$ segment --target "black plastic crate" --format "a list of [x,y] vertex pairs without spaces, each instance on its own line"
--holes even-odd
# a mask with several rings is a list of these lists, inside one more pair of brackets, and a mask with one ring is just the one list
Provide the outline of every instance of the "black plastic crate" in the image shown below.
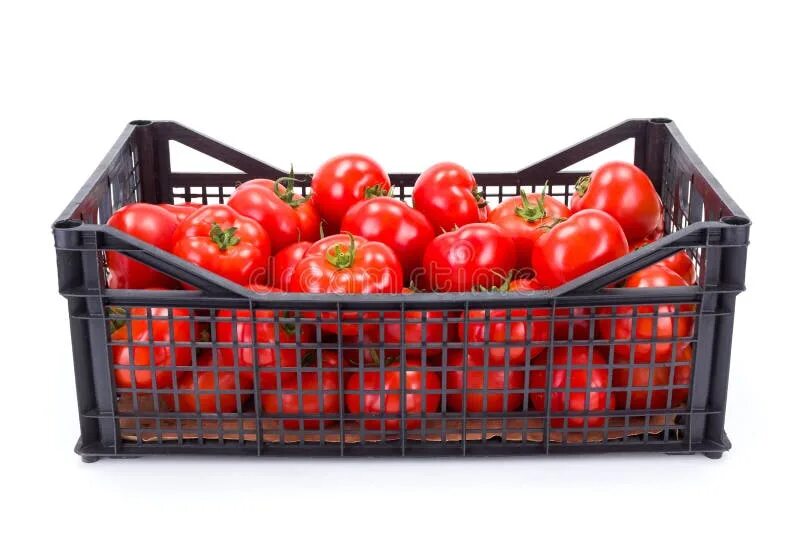
[[[76,450],[84,459],[182,453],[320,456],[410,456],[543,454],[630,451],[704,454],[715,459],[730,448],[724,425],[735,299],[743,289],[750,221],[701,162],[669,119],[628,120],[518,172],[474,174],[490,204],[526,191],[543,189],[568,203],[576,179],[588,172],[563,172],[564,168],[625,140],[635,139],[634,163],[649,174],[663,199],[666,237],[553,290],[521,294],[465,293],[333,296],[254,293],[103,224],[115,209],[133,201],[222,203],[238,183],[255,177],[278,178],[286,173],[173,122],[133,121],[125,130],[92,176],[54,224],[60,292],[68,301],[81,434]],[[635,340],[637,345],[671,344],[670,361],[589,363],[586,373],[646,370],[669,373],[669,384],[615,385],[612,380],[602,387],[564,385],[563,392],[601,396],[605,405],[598,410],[555,411],[550,397],[562,386],[553,386],[554,352],[586,349],[609,353],[624,342],[595,336],[601,321],[644,321],[673,320],[672,337]],[[381,385],[391,378],[390,361],[398,361],[400,373],[413,368],[439,377],[427,381],[423,395],[441,399],[435,411],[421,415],[405,405],[418,399],[399,381],[399,413],[367,414],[345,408],[346,394],[361,395],[365,373],[376,371]],[[296,415],[283,409],[266,411],[258,400],[262,391],[286,392],[285,382],[309,372],[321,377],[323,358],[334,353],[336,388],[324,389],[340,401],[335,413]],[[113,290],[106,287],[104,251],[117,250],[199,289],[192,291]],[[488,321],[489,310],[508,310],[498,321],[511,326],[511,310],[524,310],[525,328],[546,322],[548,338],[540,341],[467,343],[453,333],[460,321]],[[610,284],[682,249],[692,254],[699,284],[689,287],[645,289],[608,288]],[[216,326],[226,322],[233,328],[273,328],[272,340],[247,342],[247,348],[311,359],[311,368],[281,362],[278,367],[241,368],[238,359],[225,368],[220,354],[243,349],[237,340],[227,344],[215,339]],[[112,352],[119,346],[171,353],[163,382],[123,387],[118,374],[157,369],[114,365]],[[367,335],[373,324],[416,322],[449,332],[442,344],[393,343]],[[181,173],[170,170],[170,140],[179,142],[239,169],[242,173]],[[214,377],[204,396],[219,411],[226,403],[233,413],[202,413],[180,406],[179,393],[191,392],[204,369]],[[148,329],[167,327],[172,336],[167,345],[111,337],[111,319],[133,328],[134,321]],[[462,349],[504,353],[504,365],[447,365],[448,356]],[[390,174],[396,197],[408,199],[417,174]],[[515,387],[488,391],[485,380],[490,372],[515,373]],[[546,354],[546,363],[511,365],[507,356],[512,350]],[[484,373],[478,384],[447,385],[448,372]],[[460,393],[476,394],[480,406],[445,399]],[[694,323],[690,335],[680,337],[677,326],[682,319]],[[529,400],[531,392],[544,395],[545,406],[537,411]],[[358,336],[341,337],[343,323],[358,325]],[[632,394],[646,395],[645,409],[631,408]],[[219,378],[224,371],[234,373],[234,384],[220,387]],[[413,318],[409,311],[443,312],[433,317]],[[685,344],[693,354],[689,367],[679,354]],[[359,376],[357,388],[345,391],[347,376]],[[530,384],[534,373],[544,373],[543,388]],[[176,341],[175,330],[191,330],[188,341]],[[148,307],[168,309],[167,317],[154,317]],[[678,386],[673,377],[689,372],[688,384]],[[251,314],[240,319],[221,310],[243,310]],[[588,328],[589,340],[578,340],[577,328]],[[666,397],[665,407],[656,407],[656,396]],[[611,407],[611,398],[624,399],[623,406]],[[482,316],[467,317],[473,310],[487,310]],[[500,409],[488,409],[489,394]],[[281,328],[288,325],[291,335],[280,337]],[[243,373],[252,376],[252,385],[241,379]],[[204,328],[211,336],[195,335]],[[321,400],[322,389],[311,393]]]

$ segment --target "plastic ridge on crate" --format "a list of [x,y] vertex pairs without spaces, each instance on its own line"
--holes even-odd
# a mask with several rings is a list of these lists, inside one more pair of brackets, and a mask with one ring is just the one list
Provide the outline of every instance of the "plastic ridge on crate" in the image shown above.
[[[224,202],[238,183],[253,178],[279,178],[287,173],[178,124],[164,121],[132,121],[95,171],[53,225],[60,292],[67,300],[81,433],[76,449],[85,461],[157,454],[217,454],[305,456],[472,456],[626,452],[703,453],[715,459],[730,448],[724,424],[736,295],[743,290],[750,221],[697,157],[672,121],[665,119],[636,119],[623,122],[518,172],[474,174],[490,205],[525,191],[541,191],[547,182],[547,192],[568,204],[577,178],[588,173],[562,170],[621,142],[634,139],[633,162],[648,174],[663,199],[665,237],[555,289],[523,293],[433,293],[362,295],[261,294],[242,287],[104,224],[115,209],[132,202]],[[253,350],[316,356],[317,367],[261,366],[256,357],[252,367],[219,367],[220,351],[240,351],[239,341],[227,345],[214,337],[166,343],[172,353],[191,353],[191,363],[158,367],[171,376],[168,384],[121,384],[118,377],[142,369],[114,364],[113,353],[118,347],[158,349],[158,343],[111,339],[108,308],[123,310],[122,323],[168,321],[171,332],[180,321],[188,321],[193,333],[227,321],[244,328],[291,323],[296,337],[243,343]],[[632,342],[597,338],[597,327],[604,321],[662,321],[692,320],[691,336],[680,336],[675,325],[671,338],[636,338],[634,344],[651,352],[649,364],[614,358],[580,368],[608,373],[607,387],[551,386],[554,368],[572,370],[571,360],[559,368],[553,361],[554,349],[582,347],[605,354],[618,354]],[[280,400],[278,412],[265,413],[259,394],[286,391],[285,380],[308,372],[319,373],[323,350],[338,355],[336,391],[340,403],[336,413],[287,414]],[[400,380],[399,393],[400,413],[353,413],[345,408],[345,395],[363,395],[364,373],[372,370],[387,378],[389,356],[400,361],[398,370],[416,369],[439,376],[441,384],[411,393]],[[549,340],[520,342],[466,342],[451,333],[458,323],[478,320],[472,310],[507,310],[503,323],[510,325],[510,311],[524,309],[526,329],[538,321],[548,322]],[[250,387],[238,380],[232,389],[221,389],[217,379],[208,391],[220,411],[221,401],[235,399],[234,413],[198,413],[169,409],[183,391],[176,386],[179,376],[196,376],[205,369],[197,355],[209,356],[214,372],[250,373],[255,383]],[[103,254],[114,249],[197,289],[193,290],[119,290],[107,288]],[[488,389],[487,385],[448,387],[447,373],[467,372],[467,364],[449,365],[447,355],[463,349],[505,353],[505,365],[477,367],[480,372],[520,373],[524,377],[519,388]],[[690,253],[699,279],[696,286],[635,289],[608,286],[682,249]],[[417,321],[449,332],[442,343],[394,343],[364,333],[382,324],[398,323],[401,330]],[[171,167],[170,142],[183,144],[241,171],[232,173],[174,172]],[[550,405],[554,394],[602,394],[605,410],[558,412]],[[614,371],[626,370],[631,377],[636,369],[669,373],[669,384],[613,385]],[[395,196],[407,202],[418,174],[390,174]],[[436,411],[420,414],[405,409],[413,395],[434,395],[441,399]],[[446,397],[475,394],[484,399],[483,410],[453,409]],[[275,313],[241,319],[217,316],[220,309]],[[135,317],[135,309],[169,308],[168,318]],[[440,319],[409,319],[405,313],[414,310],[441,311]],[[529,379],[534,372],[546,373],[545,388],[532,388]],[[526,363],[513,366],[508,357],[511,350],[524,350]],[[531,393],[545,394],[544,410],[536,410],[529,401]],[[671,352],[667,361],[655,359],[656,347],[667,343]],[[330,335],[353,323],[358,325],[358,336]],[[486,398],[491,395],[503,402],[501,411],[487,410]],[[631,408],[633,395],[645,395],[646,409]],[[275,385],[259,384],[265,369],[278,379]],[[299,174],[298,189],[307,194],[310,175]],[[367,351],[378,355],[378,367],[368,369]],[[357,389],[346,389],[346,376],[359,376]],[[673,378],[689,369],[689,382],[680,385]],[[683,346],[692,353],[689,363],[678,358]],[[190,309],[188,316],[172,315],[176,308]],[[588,328],[588,340],[576,333]],[[322,397],[322,389],[304,393]],[[143,366],[155,375],[155,365]]]

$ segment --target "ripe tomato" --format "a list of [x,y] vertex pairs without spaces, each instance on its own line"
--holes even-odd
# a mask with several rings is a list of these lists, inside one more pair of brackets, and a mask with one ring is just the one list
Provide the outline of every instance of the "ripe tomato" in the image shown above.
[[576,190],[572,198],[571,205],[573,212],[589,209],[596,209],[604,211],[614,217],[622,227],[629,242],[633,243],[656,231],[661,220],[663,208],[660,198],[648,176],[634,165],[624,162],[616,161],[604,164],[597,168],[590,176],[583,177],[576,183]]
[[488,221],[501,227],[514,241],[517,254],[517,269],[525,269],[530,267],[530,260],[533,244],[555,224],[569,217],[572,213],[568,207],[560,201],[549,195],[536,193],[529,196],[523,191],[520,196],[506,199],[493,209],[489,215]]
[[[591,375],[588,368],[590,359],[589,347],[577,345],[571,347],[554,347],[553,352],[553,362],[549,410],[551,415],[567,412],[587,412],[613,410],[615,406],[615,398],[605,391],[609,383],[609,375],[606,359],[594,349],[591,354]],[[546,407],[546,395],[547,369],[542,369],[531,370],[529,383],[531,390],[530,399],[535,409],[543,412]],[[573,416],[565,418],[561,417],[550,418],[551,428],[562,429],[569,427],[583,427],[584,423],[589,427],[603,426],[606,418],[601,416]],[[546,366],[548,362],[548,353],[543,353],[533,363],[538,366]],[[571,369],[568,374],[566,367],[569,362]]]
[[[114,372],[116,387],[121,388],[130,388],[135,381],[137,388],[150,388],[153,384],[153,369],[155,369],[155,384],[158,389],[175,385],[172,380],[173,373],[171,369],[158,370],[163,367],[182,366],[190,365],[192,360],[192,349],[188,344],[192,339],[192,328],[188,319],[190,315],[189,310],[181,308],[149,308],[151,319],[147,319],[148,308],[136,307],[129,310],[130,319],[126,319],[124,312],[112,309],[113,323],[116,328],[110,336],[112,343],[111,350],[115,367]],[[135,367],[133,371],[128,368],[131,364]]]
[[406,282],[413,280],[419,272],[425,248],[434,239],[434,231],[425,216],[402,201],[391,197],[376,197],[358,203],[349,209],[342,221],[341,232],[362,236],[368,240],[380,242],[391,248],[401,263]]
[[[670,269],[679,275],[690,285],[694,285],[697,281],[697,275],[692,258],[687,251],[682,250],[656,263],[662,265]],[[630,249],[636,250],[653,242],[654,240],[648,238],[641,241]]]
[[[235,371],[223,371],[216,369],[196,371],[196,380],[193,372],[184,373],[178,381],[178,400],[177,411],[183,412],[206,413],[236,413],[250,399],[251,395],[247,393],[240,393],[240,402],[237,408],[237,391],[248,390],[252,388],[252,379],[243,373],[239,372],[238,383]],[[198,367],[210,367],[214,364],[211,354],[205,354],[198,359]],[[173,394],[165,394],[161,396],[171,409],[175,410],[175,400]],[[216,387],[220,390],[218,407],[217,403]]]
[[236,189],[228,201],[228,205],[238,212],[257,221],[269,235],[270,243],[273,250],[280,250],[298,241],[317,241],[320,237],[320,218],[313,203],[308,204],[305,198],[294,193],[293,186],[294,174],[276,181],[265,179],[256,179],[245,182]]
[[[530,310],[530,317],[527,309],[475,309],[468,311],[469,323],[467,328],[463,320],[458,323],[459,338],[467,341],[470,347],[485,343],[501,343],[509,346],[487,346],[486,351],[488,353],[490,365],[505,365],[507,353],[509,365],[523,365],[528,357],[533,358],[545,348],[543,344],[537,346],[529,343],[542,343],[549,340],[550,308]],[[523,280],[514,280],[492,290],[504,292],[527,291],[531,283]],[[477,349],[482,354],[484,349]],[[529,350],[526,354],[526,344]]]
[[423,172],[416,181],[412,193],[413,206],[424,214],[430,222],[437,235],[471,223],[486,222],[489,210],[485,199],[481,196],[474,176],[466,169],[455,163],[443,162],[434,165]]
[[304,256],[313,243],[306,241],[301,241],[287,246],[279,251],[270,259],[267,277],[267,283],[283,291],[289,291],[291,279],[297,264]]
[[183,221],[175,231],[173,253],[182,258],[242,285],[258,284],[264,282],[267,264],[271,249],[269,238],[259,223],[238,213],[231,207],[224,205],[210,205],[199,209]]
[[[416,414],[434,413],[439,409],[441,398],[441,381],[439,375],[429,371],[423,374],[419,367],[420,363],[409,359],[406,366],[405,377],[401,377],[400,362],[395,362],[387,365],[383,374],[383,386],[381,386],[381,372],[377,370],[363,371],[363,384],[360,373],[354,373],[347,379],[345,401],[349,412],[355,414],[401,414],[401,380],[404,380],[406,393],[405,400],[406,430],[421,427],[421,419],[410,419]],[[365,429],[381,430],[381,419],[364,419]],[[385,430],[400,430],[401,419],[385,419]],[[363,411],[361,406],[363,401]]]
[[203,206],[203,204],[190,202],[185,202],[187,203],[175,204],[162,203],[158,205],[173,214],[176,218],[177,223],[182,222],[187,217]]
[[[324,253],[310,255],[311,248],[297,265],[291,281],[290,288],[293,292],[347,294],[398,293],[402,290],[402,267],[391,249],[382,243],[371,241],[358,244],[353,236],[348,235],[349,243],[345,244],[338,240],[331,240],[327,249]],[[359,327],[357,320],[359,312],[346,310],[343,314],[342,334],[348,336],[358,335]],[[338,325],[334,322],[326,322],[321,325],[324,331],[338,334]],[[322,320],[335,321],[337,312],[322,312]],[[374,312],[362,312],[361,317],[374,317]],[[310,316],[314,316],[315,312],[310,312]]]
[[[402,344],[405,348],[406,357],[421,360],[423,356],[423,344],[425,348],[424,353],[428,365],[439,363],[442,352],[442,344],[447,340],[452,342],[457,340],[456,319],[444,323],[445,312],[438,310],[408,310],[403,313],[405,324],[400,323],[401,313],[397,311],[384,311],[385,322],[383,326],[383,340],[386,345],[385,354],[391,357],[399,357],[402,352],[400,348],[391,348],[391,344],[398,347]],[[380,332],[376,330],[368,334],[369,341],[380,342]],[[403,288],[402,293],[413,293],[413,289]]]
[[[276,361],[280,368],[296,368],[301,349],[297,343],[309,343],[313,338],[313,333],[309,326],[301,325],[298,333],[294,322],[282,321],[283,315],[277,318],[273,310],[256,310],[254,319],[249,310],[222,310],[217,313],[215,324],[217,342],[224,346],[219,349],[221,360],[232,363],[236,357],[239,365],[243,370],[241,374],[248,377],[253,377],[252,369],[255,361],[259,369],[259,385],[261,389],[274,389],[277,384]],[[290,369],[281,373],[282,380],[294,373]],[[256,345],[254,358],[254,341]],[[236,322],[234,331],[234,316]]]
[[[654,367],[651,379],[650,367],[631,367],[632,362],[629,356],[612,355],[614,365],[624,365],[613,370],[613,387],[628,389],[615,392],[617,409],[626,409],[630,398],[630,409],[638,410],[647,409],[664,409],[669,406],[674,408],[684,403],[688,399],[692,356],[691,348],[688,346],[677,354],[675,365]],[[648,398],[648,390],[639,388],[652,388]],[[671,399],[667,399],[671,388]],[[670,381],[670,374],[674,375]]]
[[463,226],[454,231],[437,236],[427,247],[423,259],[423,267],[425,271],[424,281],[426,288],[443,292],[460,292],[469,291],[482,287],[500,286],[517,263],[513,240],[495,225],[486,223],[476,223]]
[[[320,377],[317,371],[305,371],[301,371],[301,380],[299,386],[296,374],[288,375],[282,383],[280,392],[275,391],[261,394],[261,401],[263,412],[267,415],[281,415],[296,414],[304,416],[321,416],[328,415],[338,417],[340,409],[339,398],[339,385],[337,372],[322,372]],[[320,419],[309,419],[302,419],[303,430],[316,430],[320,428]],[[301,428],[301,420],[285,419],[283,423],[283,428],[294,430]],[[323,425],[328,426],[334,420],[323,420]]]
[[355,204],[367,198],[374,196],[384,196],[391,193],[391,184],[388,176],[376,162],[367,156],[356,154],[345,154],[333,158],[323,163],[313,176],[312,181],[313,198],[319,212],[331,231],[338,232],[342,220],[347,211]]
[[[141,203],[135,203],[124,206],[118,210],[108,219],[107,224],[162,250],[171,251],[173,243],[172,237],[177,225],[176,217],[169,211],[157,205]],[[108,286],[113,289],[143,289],[152,287],[177,288],[178,282],[164,274],[153,269],[119,252],[106,251],[106,260],[109,271]]]
[[532,248],[531,261],[538,280],[547,287],[557,287],[588,272],[628,253],[628,245],[623,231],[619,224],[608,214],[599,210],[587,209],[574,214],[566,221],[558,224],[538,239]]
[[[676,350],[680,351],[687,346],[688,341],[672,341],[674,337],[687,338],[693,333],[693,320],[691,316],[676,317],[675,314],[693,312],[695,308],[693,304],[657,304],[637,307],[635,316],[632,306],[616,306],[616,319],[598,319],[597,324],[601,339],[615,340],[614,351],[617,355],[626,356],[633,351],[636,363],[649,363],[655,342],[654,354],[656,363],[670,361],[673,345],[677,345]],[[684,279],[671,270],[661,265],[655,264],[639,271],[628,278],[623,287],[632,288],[682,286],[688,285]],[[598,313],[603,315],[612,313],[612,307],[599,308]],[[635,319],[635,329],[633,325]]]
[[[464,388],[464,352],[459,350],[450,350],[447,357],[446,389],[450,390],[446,399],[448,410],[455,412],[460,412],[465,409],[469,413],[511,412],[520,408],[524,401],[524,395],[521,391],[524,387],[524,370],[485,370],[482,350],[470,350],[467,355],[466,372],[466,402],[462,393]],[[517,390],[519,392],[503,394],[508,390]]]

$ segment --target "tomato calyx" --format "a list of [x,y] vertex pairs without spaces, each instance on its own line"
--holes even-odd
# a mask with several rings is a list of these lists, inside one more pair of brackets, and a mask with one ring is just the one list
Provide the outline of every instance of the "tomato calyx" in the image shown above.
[[310,197],[304,196],[295,197],[294,186],[296,182],[302,183],[305,181],[295,177],[293,166],[292,164],[288,175],[275,180],[274,185],[274,192],[280,199],[291,207],[296,208],[308,201]]
[[[509,292],[511,283],[516,273],[516,269],[511,269],[505,277],[500,285],[495,285],[488,288],[482,285],[476,286],[476,290],[482,292]],[[503,276],[502,272],[494,270],[490,271],[498,276]]]
[[326,253],[326,258],[328,262],[338,269],[342,269],[351,267],[355,260],[356,245],[354,237],[352,233],[348,233],[350,240],[349,246],[347,248],[343,248],[341,244],[337,244],[330,250]]
[[217,245],[222,252],[236,245],[240,242],[240,238],[234,235],[238,229],[235,226],[223,231],[220,225],[214,222],[211,227],[210,233],[209,235],[213,243]]
[[578,178],[575,185],[576,192],[580,197],[584,196],[588,188],[591,181],[591,175],[586,175]]
[[485,198],[478,188],[476,187],[471,190],[472,197],[476,200],[478,208],[482,208],[486,207],[487,203]]
[[364,198],[368,199],[380,197],[387,197],[391,196],[389,190],[382,186],[382,184],[376,184],[366,188],[364,194]]
[[551,230],[557,225],[567,220],[568,219],[563,217],[559,217],[555,219],[549,224],[544,224],[539,226],[539,228],[547,230]]
[[[531,204],[525,191],[520,191],[520,196],[522,205],[517,207],[515,210],[515,214],[527,222],[537,222],[547,217],[547,212],[544,203],[544,191],[536,200],[536,204]],[[544,187],[548,187],[546,183]]]
[[109,320],[109,325],[112,333],[122,328],[125,324],[125,311],[122,307],[114,306],[108,306],[106,310]]

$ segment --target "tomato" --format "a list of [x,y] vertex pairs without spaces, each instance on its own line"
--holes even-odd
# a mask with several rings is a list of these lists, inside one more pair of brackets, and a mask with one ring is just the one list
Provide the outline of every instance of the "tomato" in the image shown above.
[[[695,309],[693,304],[659,304],[653,305],[637,306],[635,314],[632,306],[616,306],[616,319],[597,319],[597,325],[601,339],[615,340],[614,351],[619,356],[628,356],[632,350],[637,363],[649,363],[653,350],[656,362],[670,361],[674,344],[679,352],[688,345],[688,341],[672,341],[673,337],[688,338],[693,332],[693,320],[692,316],[674,317],[679,313],[691,313]],[[687,282],[673,271],[661,265],[656,264],[641,270],[629,277],[623,287],[631,288],[688,286]],[[614,309],[607,307],[597,309],[601,315],[611,314]],[[658,318],[653,317],[657,312]],[[635,319],[635,332],[633,325]]]
[[[192,361],[192,348],[188,345],[192,340],[192,328],[189,318],[189,310],[181,308],[149,308],[151,320],[147,320],[148,309],[143,307],[129,308],[129,320],[123,311],[111,308],[112,324],[117,327],[110,335],[112,356],[115,367],[114,371],[115,383],[118,388],[130,388],[135,381],[136,388],[151,388],[153,384],[153,373],[155,370],[155,384],[157,388],[174,387],[173,372],[169,367],[190,365]],[[126,366],[134,365],[133,372]]]
[[419,273],[425,248],[434,239],[434,230],[424,215],[398,199],[387,197],[375,197],[358,203],[349,209],[342,221],[341,232],[362,236],[368,240],[380,242],[391,248],[401,262],[406,282],[413,280]]
[[238,212],[257,221],[269,235],[270,243],[273,250],[280,250],[298,241],[317,241],[320,237],[320,218],[313,203],[308,204],[305,198],[294,193],[293,186],[294,178],[293,173],[289,176],[275,181],[264,179],[256,179],[245,182],[236,189],[228,201],[228,205]]
[[[455,412],[461,412],[465,409],[469,413],[511,412],[520,408],[524,401],[524,395],[521,391],[524,387],[524,370],[485,370],[482,350],[470,350],[467,355],[466,372],[466,402],[464,398],[464,352],[459,350],[450,350],[447,356],[446,388],[449,392],[446,399],[448,410]],[[503,394],[505,390],[517,390],[519,392]]]
[[[347,379],[345,401],[349,412],[355,414],[401,414],[401,380],[404,380],[406,394],[405,399],[406,430],[421,427],[421,419],[412,419],[413,415],[435,413],[439,408],[441,400],[441,381],[439,375],[429,371],[423,374],[419,367],[420,363],[410,359],[406,365],[405,376],[401,376],[400,361],[386,365],[383,375],[383,385],[381,385],[381,372],[377,370],[363,370],[363,384],[361,380],[361,373],[354,373]],[[381,419],[371,418],[364,420],[364,428],[374,430],[381,430]],[[401,419],[384,419],[385,430],[400,430]],[[363,411],[360,405],[363,400]]]
[[[232,362],[238,357],[238,365],[243,369],[242,376],[253,377],[252,371],[255,360],[259,369],[259,388],[264,389],[274,389],[277,384],[276,364],[283,368],[296,368],[301,349],[297,343],[309,343],[313,338],[313,332],[308,325],[300,325],[297,333],[298,325],[283,313],[276,317],[275,312],[271,310],[255,310],[254,318],[249,310],[222,310],[217,313],[215,324],[217,342],[223,346],[219,350],[221,360]],[[282,379],[292,375],[294,371],[288,370],[281,373]],[[233,321],[235,316],[236,323],[235,330]],[[254,355],[254,342],[257,344]]]
[[350,207],[363,200],[375,196],[384,196],[391,193],[391,184],[388,176],[376,162],[367,156],[356,154],[346,154],[332,158],[321,165],[312,178],[312,197],[323,219],[332,231],[338,232],[342,220]]
[[233,208],[223,205],[210,205],[199,209],[183,221],[175,231],[173,253],[186,260],[246,287],[252,283],[263,283],[271,250],[269,238],[259,223],[236,212]]
[[471,223],[486,222],[489,209],[485,199],[481,196],[474,176],[466,169],[456,163],[445,162],[434,165],[421,173],[415,183],[412,194],[413,206],[426,216],[437,235]]
[[176,217],[177,223],[182,222],[187,217],[203,206],[203,204],[188,202],[180,204],[172,204],[164,203],[158,205],[171,213]]
[[[290,290],[294,292],[317,293],[351,294],[398,293],[402,290],[403,273],[401,265],[392,250],[382,243],[371,241],[358,244],[353,236],[349,235],[347,244],[334,240],[329,241],[329,245],[324,254],[313,252],[311,247],[304,257],[297,265],[290,284]],[[359,334],[359,325],[357,321],[360,312],[346,311],[341,313],[345,322],[341,326],[343,335],[352,336]],[[338,333],[338,326],[335,322],[337,312],[322,312],[321,316],[326,322],[322,324],[322,330],[332,333]],[[361,318],[375,317],[375,312],[361,312]],[[314,317],[316,312],[309,312],[309,316]]]
[[313,243],[306,241],[301,241],[287,246],[279,251],[270,259],[266,282],[283,291],[289,291],[291,279],[297,264],[304,256]]
[[[237,382],[236,371],[223,371],[216,369],[196,370],[196,382],[194,372],[184,373],[178,381],[178,411],[200,413],[233,413],[240,412],[243,405],[250,399],[251,395],[241,391],[252,389],[252,379],[240,371]],[[211,367],[213,363],[213,358],[211,354],[204,354],[197,362],[198,367]],[[173,394],[165,394],[161,396],[171,409],[175,409],[175,400]],[[216,389],[220,390],[218,407]],[[239,392],[240,400],[237,407],[237,388]]]
[[423,259],[423,267],[425,272],[424,283],[427,288],[443,292],[462,292],[484,287],[500,286],[517,263],[513,240],[504,233],[498,226],[487,223],[476,223],[463,226],[454,231],[437,236],[427,247]]
[[349,246],[351,239],[352,238],[356,246],[361,246],[367,243],[366,239],[357,235],[340,233],[342,234],[337,234],[329,235],[313,243],[307,250],[304,257],[324,257],[332,247],[339,245],[343,247]]
[[[458,325],[459,336],[462,340],[466,340],[471,348],[484,343],[504,344],[508,346],[485,346],[490,365],[505,365],[507,353],[509,365],[523,365],[528,357],[533,358],[545,348],[543,343],[549,340],[550,308],[542,308],[530,310],[530,319],[528,309],[520,308],[516,309],[473,309],[468,312],[469,323],[466,327],[463,319]],[[525,291],[531,284],[527,281],[515,280],[496,288],[492,291],[510,292]],[[484,349],[477,349],[482,354]]]
[[[575,345],[571,347],[554,347],[551,374],[551,386],[549,412],[551,416],[565,412],[587,412],[613,410],[615,406],[615,397],[605,391],[609,384],[609,375],[606,359],[596,350],[591,351],[591,373],[589,373],[590,352],[587,346]],[[535,369],[530,372],[529,384],[531,389],[530,400],[536,410],[543,412],[546,408],[547,369]],[[606,418],[601,416],[571,416],[566,418],[560,417],[550,418],[551,428],[562,429],[568,427],[592,427],[603,426]],[[548,362],[548,353],[543,353],[533,362],[537,366],[546,366]],[[572,367],[568,374],[566,367],[569,363]]]
[[[401,315],[399,311],[384,311],[383,341],[386,345],[385,354],[392,357],[399,357],[402,353],[400,346],[405,346],[405,354],[407,358],[422,359],[424,353],[428,365],[438,363],[443,349],[442,344],[447,340],[452,342],[457,340],[456,324],[458,320],[454,318],[445,324],[445,312],[437,310],[406,310],[403,315],[405,324],[400,323]],[[367,337],[374,342],[380,342],[379,331],[370,331]],[[407,294],[415,292],[411,289],[405,288],[401,291]]]
[[[667,267],[679,275],[690,285],[694,285],[697,281],[697,275],[691,255],[686,250],[681,250],[656,263],[658,264]],[[630,248],[636,250],[653,242],[653,239],[646,238]]]
[[602,164],[591,175],[580,178],[576,185],[576,190],[572,198],[571,205],[573,212],[589,209],[596,209],[604,211],[616,219],[622,227],[629,242],[633,243],[656,231],[662,219],[663,206],[659,196],[648,176],[641,170],[629,163],[618,161]]
[[506,199],[493,209],[489,215],[488,221],[501,227],[514,241],[517,254],[517,269],[525,269],[530,267],[530,260],[533,244],[555,224],[569,217],[572,213],[568,207],[560,201],[549,195],[536,193],[529,196],[523,191],[520,196]]
[[[172,237],[177,225],[176,217],[169,211],[157,205],[141,203],[135,203],[124,206],[118,210],[108,219],[107,224],[160,249],[170,251],[173,244]],[[152,287],[177,288],[179,283],[168,276],[149,267],[119,252],[106,251],[106,260],[109,271],[108,286],[113,289],[143,289]]]
[[[320,416],[329,415],[337,420],[340,411],[339,396],[339,385],[337,372],[327,372],[309,371],[302,370],[299,386],[296,374],[289,375],[283,380],[280,392],[262,393],[261,398],[262,409],[265,416],[295,414],[306,416]],[[320,419],[302,419],[303,430],[315,430],[320,428]],[[283,419],[283,428],[293,430],[300,429],[302,420]],[[323,420],[323,426],[328,426],[335,421],[331,420]]]
[[[691,348],[687,346],[677,354],[675,365],[653,367],[652,379],[649,367],[631,367],[632,362],[629,356],[612,355],[615,366],[623,366],[613,369],[613,387],[628,389],[615,392],[617,409],[627,409],[628,398],[630,398],[630,409],[638,410],[647,409],[666,409],[670,400],[670,407],[678,407],[688,399],[692,356]],[[648,391],[640,388],[648,388],[652,390],[648,397]],[[672,373],[673,379],[669,380]],[[672,393],[669,398],[670,388]]]
[[628,245],[623,231],[619,224],[608,214],[599,210],[587,209],[574,214],[567,220],[555,226],[534,244],[531,256],[532,266],[540,283],[548,287],[557,287],[594,269],[623,256],[628,253]]

